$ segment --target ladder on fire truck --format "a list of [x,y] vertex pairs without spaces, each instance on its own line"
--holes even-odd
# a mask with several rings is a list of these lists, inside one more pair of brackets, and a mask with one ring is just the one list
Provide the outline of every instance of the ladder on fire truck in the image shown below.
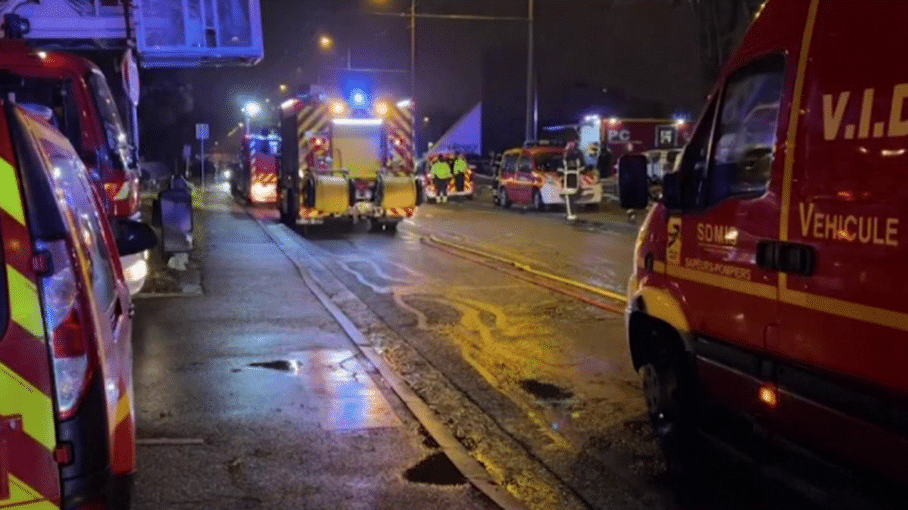
[[[4,31],[17,30],[28,39],[46,47],[75,50],[88,48],[109,49],[136,49],[143,67],[190,67],[252,65],[263,57],[263,47],[259,0],[0,0],[0,12],[6,19]],[[10,26],[9,14],[18,15],[22,26]]]

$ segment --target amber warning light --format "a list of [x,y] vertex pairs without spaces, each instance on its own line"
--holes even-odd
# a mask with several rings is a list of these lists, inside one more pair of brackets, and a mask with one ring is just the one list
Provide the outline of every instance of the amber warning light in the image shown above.
[[774,410],[778,405],[778,393],[775,387],[769,384],[765,384],[760,386],[758,393],[759,395],[759,400],[767,407]]

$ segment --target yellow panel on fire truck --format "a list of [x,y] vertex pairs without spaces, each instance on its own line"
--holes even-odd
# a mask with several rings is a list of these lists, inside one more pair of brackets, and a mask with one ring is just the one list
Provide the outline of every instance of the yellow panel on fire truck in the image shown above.
[[382,207],[386,209],[415,207],[417,195],[415,181],[413,175],[402,175],[400,176],[385,176],[382,178],[383,188],[383,196]]
[[342,176],[324,175],[318,175],[314,177],[315,183],[315,209],[326,214],[339,214],[347,212],[350,206],[349,201],[349,187],[348,180]]

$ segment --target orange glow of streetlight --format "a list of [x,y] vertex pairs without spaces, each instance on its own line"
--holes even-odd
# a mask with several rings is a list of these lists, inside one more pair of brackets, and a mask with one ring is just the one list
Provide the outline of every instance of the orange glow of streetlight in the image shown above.
[[334,41],[332,37],[328,35],[322,35],[319,39],[319,44],[322,49],[327,50],[331,49],[334,45]]

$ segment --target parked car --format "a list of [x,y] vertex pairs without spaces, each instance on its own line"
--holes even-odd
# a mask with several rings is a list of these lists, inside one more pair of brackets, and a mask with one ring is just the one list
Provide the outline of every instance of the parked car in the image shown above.
[[156,236],[146,224],[124,220],[119,240],[114,239],[103,205],[81,159],[67,138],[43,119],[4,98],[0,102],[0,177],[4,191],[0,196],[0,236],[5,264],[0,284],[0,320],[3,332],[0,341],[0,475],[0,495],[7,495],[1,506],[24,504],[71,508],[128,508],[130,478],[136,466],[132,376],[131,321],[133,307],[118,255],[131,255],[152,248]]
[[[545,211],[552,205],[565,204],[563,189],[563,168],[565,164],[565,152],[563,147],[544,145],[529,145],[524,147],[507,150],[502,155],[493,189],[493,200],[499,207],[508,208],[515,203],[532,205],[537,211]],[[599,174],[596,169],[585,168],[580,174],[579,193],[573,203],[582,206],[598,208],[603,198],[603,192]]]
[[[690,477],[702,476],[700,437],[750,460],[777,481],[824,498],[823,507],[866,508],[859,498],[895,495],[893,508],[904,507],[908,468],[908,303],[905,299],[908,190],[903,184],[908,148],[906,71],[885,58],[901,46],[908,3],[847,0],[770,0],[764,4],[736,52],[729,59],[675,170],[664,175],[662,199],[651,208],[635,245],[635,270],[628,284],[628,340],[634,367],[641,372],[653,427],[675,472]],[[626,208],[647,208],[649,195],[645,157],[639,155],[622,158],[619,171],[621,204]]]

